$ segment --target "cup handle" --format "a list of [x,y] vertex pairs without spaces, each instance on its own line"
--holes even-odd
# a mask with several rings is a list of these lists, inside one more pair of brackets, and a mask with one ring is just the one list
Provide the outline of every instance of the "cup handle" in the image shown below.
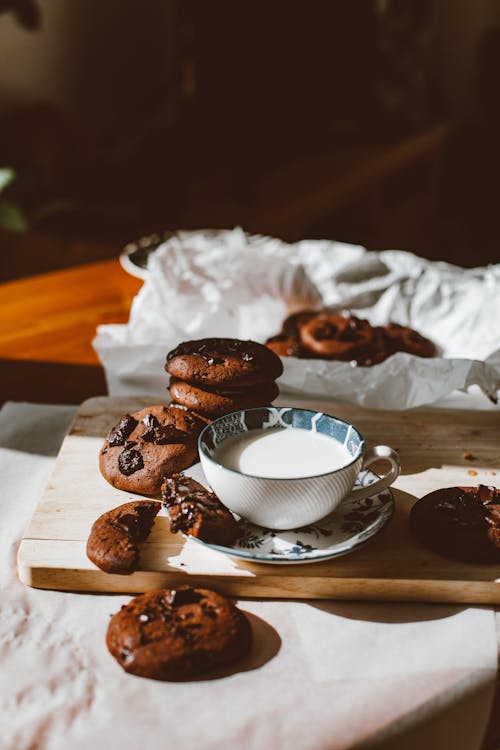
[[391,447],[383,445],[376,445],[366,451],[361,470],[367,469],[370,465],[379,460],[385,460],[389,462],[391,467],[387,474],[367,486],[358,488],[354,488],[348,498],[363,499],[378,494],[390,486],[396,480],[400,473],[400,460],[398,454]]

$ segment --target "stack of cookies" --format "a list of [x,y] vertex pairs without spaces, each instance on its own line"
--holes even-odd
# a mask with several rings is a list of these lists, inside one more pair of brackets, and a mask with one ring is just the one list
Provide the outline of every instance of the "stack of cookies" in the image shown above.
[[100,452],[100,469],[104,478],[115,487],[124,491],[153,496],[159,495],[165,477],[182,471],[197,461],[197,438],[209,420],[237,410],[268,405],[280,392],[274,380],[282,374],[283,368],[280,358],[265,346],[252,341],[243,341],[235,339],[214,338],[182,343],[168,354],[166,368],[171,375],[170,392],[174,403],[167,405],[152,405],[132,414],[125,414],[108,434]]
[[279,389],[275,381],[283,372],[283,366],[278,355],[265,346],[256,342],[225,338],[206,338],[182,343],[168,354],[165,369],[171,376],[169,390],[173,401],[206,418],[213,419],[237,410],[269,405],[278,395]]

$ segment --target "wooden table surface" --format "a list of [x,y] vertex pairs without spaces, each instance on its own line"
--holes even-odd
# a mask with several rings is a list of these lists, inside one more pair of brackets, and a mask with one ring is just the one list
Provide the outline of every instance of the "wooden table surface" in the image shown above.
[[123,323],[127,321],[131,302],[143,282],[128,275],[115,259],[0,284],[0,399],[42,401],[54,403],[78,403],[89,396],[106,393],[103,372],[91,343],[95,335],[97,325],[104,323]]
[[[91,344],[98,324],[127,322],[131,302],[143,282],[125,274],[118,261],[113,260],[96,263],[0,284],[0,405],[7,400],[78,404],[88,397],[106,394],[104,374]],[[500,728],[497,723],[500,712],[500,687],[499,683],[490,725],[481,750],[496,750],[500,745]]]

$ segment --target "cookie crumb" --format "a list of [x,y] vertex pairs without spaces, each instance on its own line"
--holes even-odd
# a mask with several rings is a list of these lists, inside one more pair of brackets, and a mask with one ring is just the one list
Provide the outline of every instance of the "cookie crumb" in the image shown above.
[[472,461],[476,460],[476,458],[473,454],[469,452],[465,452],[464,454],[463,452],[463,457],[465,460]]
[[496,471],[492,471],[491,474],[494,476],[496,476],[497,472]]
[[473,476],[477,476],[478,474],[478,472],[474,470],[468,470],[468,475]]

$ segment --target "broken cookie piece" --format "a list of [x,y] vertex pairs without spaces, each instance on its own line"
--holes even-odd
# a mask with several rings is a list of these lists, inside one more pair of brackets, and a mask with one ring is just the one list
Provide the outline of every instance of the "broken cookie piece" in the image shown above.
[[93,524],[87,543],[87,557],[104,572],[127,575],[137,570],[139,563],[139,545],[146,540],[152,528],[156,516],[161,508],[161,502],[149,500],[138,500],[121,505],[101,515]]
[[164,504],[168,511],[171,524],[171,531],[175,533],[179,531],[198,538],[205,542],[227,546],[232,545],[241,534],[239,526],[233,515],[221,502],[215,494],[193,479],[187,476],[179,474],[174,474],[165,478],[161,489],[162,499]]

